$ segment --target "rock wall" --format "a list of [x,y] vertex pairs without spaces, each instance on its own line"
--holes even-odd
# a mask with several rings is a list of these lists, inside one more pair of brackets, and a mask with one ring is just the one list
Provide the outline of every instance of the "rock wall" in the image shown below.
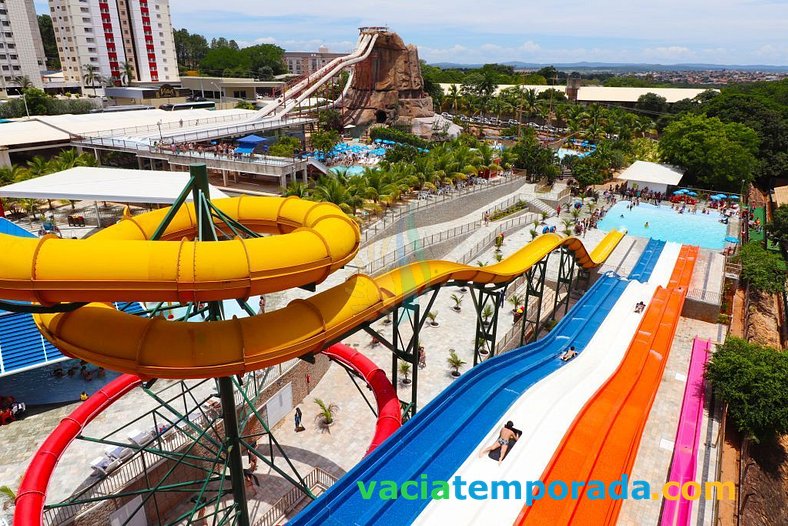
[[363,126],[378,122],[409,124],[412,118],[430,117],[434,114],[432,100],[424,91],[424,86],[417,49],[412,45],[406,45],[396,33],[384,32],[379,34],[373,50],[367,59],[355,65],[355,73],[344,104],[348,121]]

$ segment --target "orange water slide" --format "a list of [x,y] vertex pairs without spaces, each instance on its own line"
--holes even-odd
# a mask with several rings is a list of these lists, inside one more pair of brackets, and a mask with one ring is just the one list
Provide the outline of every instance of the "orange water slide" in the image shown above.
[[583,488],[578,499],[569,498],[558,500],[544,496],[529,507],[524,507],[515,524],[591,525],[615,524],[620,510],[622,500],[590,498],[585,489],[589,481],[600,481],[607,487],[632,469],[646,422],[660,383],[698,254],[698,248],[685,246],[682,250],[667,289],[658,289],[644,316],[624,359],[617,370],[584,407],[576,418],[550,462],[541,479],[547,488],[552,482],[561,481],[571,488],[573,482],[583,482]]

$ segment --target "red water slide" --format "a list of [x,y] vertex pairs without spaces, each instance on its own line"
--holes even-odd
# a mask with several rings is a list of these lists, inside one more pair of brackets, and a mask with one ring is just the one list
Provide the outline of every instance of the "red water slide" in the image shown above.
[[[18,492],[14,517],[14,526],[43,525],[43,509],[46,499],[47,488],[53,472],[62,455],[73,439],[77,437],[90,422],[121,397],[140,384],[141,380],[135,375],[123,374],[95,393],[78,407],[55,428],[35,454],[24,476]],[[323,351],[328,357],[349,366],[364,379],[373,391],[378,407],[378,416],[375,433],[368,449],[367,455],[401,426],[400,404],[394,388],[384,372],[368,358],[351,347],[343,344],[336,344]]]

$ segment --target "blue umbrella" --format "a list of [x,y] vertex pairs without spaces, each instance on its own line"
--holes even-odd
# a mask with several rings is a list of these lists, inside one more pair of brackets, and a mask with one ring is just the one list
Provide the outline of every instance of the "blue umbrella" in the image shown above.
[[719,196],[715,195],[711,196],[710,195],[710,199],[714,201],[720,200],[721,198]]
[[673,192],[673,195],[679,195],[684,194],[687,190],[682,189]]
[[733,236],[727,236],[724,240],[725,242],[734,243],[738,244],[739,242],[738,238],[737,238]]
[[739,198],[740,197],[736,195],[733,195],[729,196],[729,199],[734,200],[738,200]]
[[721,199],[726,199],[727,197],[727,195],[723,193],[718,194],[716,195]]
[[697,196],[698,194],[696,192],[692,191],[688,191],[687,190],[686,195],[693,197]]

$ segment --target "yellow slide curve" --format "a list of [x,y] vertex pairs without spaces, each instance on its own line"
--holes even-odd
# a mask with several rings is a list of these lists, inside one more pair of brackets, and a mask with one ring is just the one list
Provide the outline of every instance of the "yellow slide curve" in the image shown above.
[[[119,223],[85,240],[65,240],[52,237],[31,240],[0,235],[0,252],[13,255],[0,271],[0,298],[49,304],[60,302],[157,301],[200,302],[247,297],[319,282],[353,258],[359,247],[359,227],[334,205],[280,197],[241,197],[214,201],[221,212],[254,230],[271,236],[223,241],[193,241],[198,227],[192,204],[183,205],[159,241],[149,241],[168,209],[123,218]],[[590,269],[605,261],[625,234],[612,230],[590,254],[578,238],[544,234],[501,262],[484,268],[443,261],[419,261],[374,278],[359,274],[306,300],[294,300],[285,308],[258,316],[207,323],[170,322],[162,318],[143,318],[121,312],[104,303],[93,303],[69,313],[37,315],[36,320],[44,336],[65,353],[112,370],[136,374],[143,378],[204,378],[241,374],[321,350],[327,343],[351,331],[361,323],[374,320],[424,289],[453,280],[481,283],[503,283],[513,280],[561,245],[573,252],[580,267]]]

